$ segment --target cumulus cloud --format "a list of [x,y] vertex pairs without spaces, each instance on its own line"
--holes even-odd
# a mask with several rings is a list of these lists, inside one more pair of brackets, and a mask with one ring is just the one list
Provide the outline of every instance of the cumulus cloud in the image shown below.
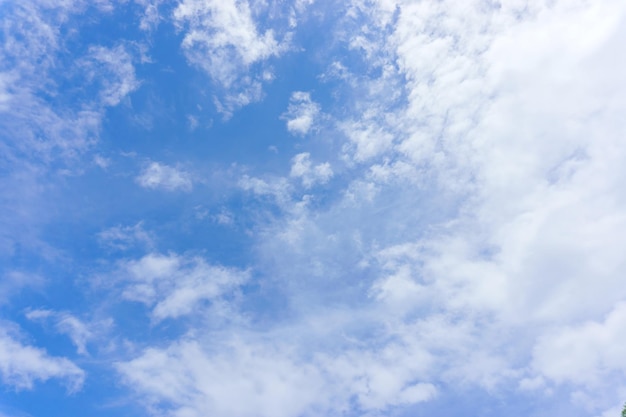
[[308,188],[318,183],[323,184],[329,181],[333,174],[330,164],[328,162],[314,165],[310,162],[310,153],[299,153],[292,160],[292,164],[290,172],[290,177],[300,178],[304,186]]
[[[396,44],[400,68],[409,81],[404,136],[400,136],[396,154],[429,175],[437,175],[443,188],[470,197],[461,203],[465,212],[434,237],[419,238],[414,261],[406,259],[405,266],[420,265],[414,274],[439,294],[438,303],[451,310],[486,311],[511,326],[518,326],[537,338],[535,368],[540,374],[574,382],[585,385],[603,368],[622,373],[621,364],[606,360],[582,339],[594,326],[579,324],[586,331],[560,330],[590,318],[598,320],[626,297],[625,291],[617,286],[624,269],[616,249],[624,244],[622,236],[611,231],[622,227],[624,207],[617,191],[624,172],[602,148],[621,155],[625,149],[619,145],[623,123],[614,116],[626,105],[608,87],[622,91],[626,87],[615,66],[624,69],[624,61],[610,59],[611,51],[626,35],[619,23],[624,9],[609,2],[593,4],[557,2],[552,8],[537,5],[525,10],[522,20],[515,17],[519,11],[513,3],[504,4],[496,13],[486,16],[470,2],[458,9],[450,3],[408,5],[402,8],[393,38]],[[580,334],[581,363],[587,378],[572,365],[572,374],[559,374],[559,364],[549,365],[559,345],[563,350],[568,340],[574,343],[575,334]],[[534,332],[537,322],[547,326],[555,337]],[[430,26],[439,30],[428,36],[415,36],[415,30],[427,31]],[[488,341],[494,346],[506,340],[495,336]],[[441,12],[447,16],[449,24],[440,26]],[[551,40],[539,45],[535,36]],[[385,169],[396,171],[397,165],[385,165]],[[597,68],[611,68],[600,76]],[[453,33],[464,33],[455,39]]]
[[207,303],[219,304],[223,296],[233,295],[248,279],[248,272],[240,270],[211,265],[201,258],[197,257],[187,257],[174,254],[167,254],[151,253],[137,260],[132,260],[121,263],[119,267],[121,273],[126,280],[125,287],[122,294],[124,298],[143,303],[151,308],[153,319],[162,320],[166,318],[175,318],[191,314]]
[[[295,363],[287,357],[274,352],[234,343],[229,349],[210,357],[196,341],[184,341],[170,346],[167,350],[149,349],[132,361],[118,364],[118,369],[129,384],[136,387],[141,394],[147,394],[148,401],[154,399],[173,414],[183,414],[191,416],[199,416],[207,414],[242,416],[285,416],[300,415],[316,401],[317,394],[323,387],[320,375],[312,368]],[[247,401],[239,401],[244,395]]]
[[[396,345],[390,345],[378,352],[349,351],[337,358],[321,354],[311,360],[299,356],[299,347],[278,342],[286,336],[277,334],[274,343],[267,339],[258,340],[243,333],[234,338],[218,339],[209,344],[194,339],[182,340],[163,349],[155,348],[146,349],[140,356],[127,362],[119,362],[116,367],[128,384],[136,389],[150,406],[175,415],[199,416],[208,414],[238,416],[276,416],[315,415],[319,413],[346,412],[356,405],[361,412],[374,414],[392,405],[414,404],[431,399],[438,394],[436,387],[429,383],[414,381],[415,369],[423,366],[414,360],[423,361],[422,352]],[[289,330],[298,336],[305,328],[297,328]],[[236,401],[243,395],[247,401]],[[399,360],[409,361],[400,365]]]
[[156,162],[151,162],[146,165],[138,177],[136,177],[136,182],[141,186],[145,188],[156,189],[163,189],[167,191],[191,191],[192,187],[192,181],[190,175],[186,172],[177,168]]
[[288,109],[286,113],[282,115],[282,118],[286,120],[287,130],[294,135],[305,135],[314,127],[320,112],[320,105],[312,100],[309,92],[296,91],[291,95]]
[[46,381],[52,378],[59,378],[66,381],[69,392],[78,391],[82,386],[85,376],[85,372],[67,359],[48,355],[45,350],[24,344],[14,337],[10,329],[4,326],[0,328],[0,373],[3,383],[13,386],[17,389],[32,389],[36,381]]
[[387,130],[376,123],[368,122],[358,122],[352,121],[345,124],[341,127],[349,141],[345,144],[343,150],[353,159],[358,162],[362,162],[382,155],[391,148],[394,136]]
[[533,365],[536,370],[547,377],[559,382],[566,381],[586,385],[598,384],[609,377],[612,372],[626,372],[626,361],[624,357],[624,348],[626,341],[622,330],[626,324],[626,306],[623,302],[616,305],[602,321],[588,321],[572,326],[558,328],[552,333],[543,335],[535,347],[533,354]]
[[178,5],[174,12],[174,19],[180,25],[189,25],[189,30],[183,41],[183,47],[191,62],[204,68],[214,78],[227,86],[233,82],[234,77],[240,70],[239,65],[247,66],[279,52],[278,43],[275,39],[272,31],[267,31],[262,34],[258,32],[249,3],[245,1],[227,1],[223,2],[211,1],[185,0]]
[[179,3],[173,13],[174,22],[185,31],[182,48],[189,62],[202,69],[219,85],[225,90],[224,97],[216,98],[217,109],[228,117],[235,109],[260,99],[262,84],[265,79],[263,70],[258,77],[251,70],[252,66],[259,65],[271,57],[277,56],[286,50],[287,44],[278,40],[276,32],[271,29],[261,31],[255,19],[261,8],[265,13],[266,4],[232,0],[223,1],[215,0],[204,1],[196,0],[184,0]]

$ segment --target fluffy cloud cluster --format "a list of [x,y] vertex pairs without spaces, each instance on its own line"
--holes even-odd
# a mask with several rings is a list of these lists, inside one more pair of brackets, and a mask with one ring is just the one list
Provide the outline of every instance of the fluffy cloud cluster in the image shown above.
[[[377,351],[362,351],[355,346],[336,356],[321,352],[311,355],[295,339],[303,336],[316,345],[316,337],[323,336],[322,330],[312,326],[310,335],[304,336],[305,328],[291,328],[261,336],[246,331],[219,333],[212,337],[185,338],[165,348],[147,348],[138,358],[116,365],[128,384],[135,387],[149,405],[163,408],[168,414],[196,416],[210,414],[242,416],[274,416],[315,415],[333,412],[353,413],[351,408],[356,406],[365,413],[374,415],[391,405],[413,404],[429,400],[437,395],[437,388],[429,383],[419,381],[416,375],[424,374],[430,362],[427,354],[416,346],[391,343]],[[237,401],[243,395],[247,401]],[[405,360],[403,364],[399,363],[398,358]]]
[[295,135],[305,135],[313,128],[320,113],[320,106],[310,98],[310,93],[298,91],[291,94],[288,110],[282,117],[285,118],[288,131]]
[[268,5],[256,2],[229,0],[225,1],[215,0],[184,0],[178,4],[173,14],[174,22],[186,32],[181,46],[189,62],[204,70],[216,84],[224,88],[224,94],[215,97],[218,110],[228,117],[235,110],[250,103],[260,100],[262,95],[262,84],[273,79],[270,69],[261,70],[259,77],[252,71],[252,67],[262,67],[265,61],[284,52],[288,46],[288,39],[282,40],[277,39],[277,34],[273,29],[259,30],[259,22],[255,19],[260,14],[268,14]]
[[314,166],[311,162],[309,153],[302,153],[296,155],[292,160],[292,164],[290,174],[291,177],[301,178],[303,185],[308,188],[317,183],[321,183],[322,184],[327,182],[334,175],[329,163],[322,163]]
[[274,33],[270,30],[260,34],[253,19],[251,7],[247,1],[209,1],[187,0],[180,3],[174,12],[174,19],[181,25],[189,25],[188,31],[185,35],[182,46],[190,60],[195,64],[200,66],[219,82],[228,87],[233,83],[241,70],[241,66],[245,67],[279,53],[279,45],[274,37]]
[[128,261],[120,265],[120,273],[128,279],[128,284],[123,293],[123,298],[141,302],[151,307],[153,319],[160,320],[170,317],[175,318],[198,312],[204,302],[219,303],[222,297],[230,295],[248,280],[247,272],[207,264],[202,258],[188,258],[173,254],[165,255],[154,253],[133,261]]

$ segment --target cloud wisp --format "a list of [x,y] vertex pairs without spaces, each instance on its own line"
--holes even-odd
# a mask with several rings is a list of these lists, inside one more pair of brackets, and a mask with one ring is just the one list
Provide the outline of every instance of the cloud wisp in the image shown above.
[[68,392],[75,392],[82,387],[86,373],[67,358],[51,356],[43,349],[24,344],[14,337],[10,328],[3,324],[0,330],[0,376],[3,383],[18,389],[32,389],[36,381],[45,381],[51,378],[58,378],[66,381]]
[[147,164],[136,178],[136,182],[142,187],[150,189],[162,189],[168,191],[181,191],[188,192],[192,190],[193,186],[190,175],[186,172],[177,168],[153,161]]

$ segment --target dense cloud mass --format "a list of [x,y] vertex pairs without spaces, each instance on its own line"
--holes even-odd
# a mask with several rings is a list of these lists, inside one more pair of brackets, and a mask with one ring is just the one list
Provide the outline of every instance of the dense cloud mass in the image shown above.
[[30,0],[22,2],[0,1],[0,229],[0,350],[1,416],[92,415],[253,417],[471,415],[611,417],[619,414],[626,399],[626,167],[626,57],[626,4],[617,0],[440,0],[288,0],[136,0],[123,2]]

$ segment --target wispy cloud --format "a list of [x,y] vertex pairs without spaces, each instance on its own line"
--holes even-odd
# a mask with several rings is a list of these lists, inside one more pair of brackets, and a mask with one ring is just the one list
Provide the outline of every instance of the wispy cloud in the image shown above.
[[[35,273],[9,269],[3,272],[0,282],[0,305],[11,302],[12,296],[27,288],[41,289],[45,283],[45,279],[40,275]],[[10,251],[7,251],[5,256],[10,255]]]
[[139,25],[140,29],[147,31],[151,31],[156,29],[160,23],[165,18],[161,16],[159,8],[163,2],[162,0],[135,0],[136,3],[140,5],[144,8]]
[[188,173],[180,169],[156,162],[151,162],[145,166],[139,176],[136,177],[136,182],[141,186],[145,188],[156,189],[163,189],[167,191],[177,191],[177,190],[189,192],[193,188],[191,177]]
[[80,64],[84,69],[87,80],[94,83],[99,84],[99,96],[104,106],[116,106],[124,98],[139,87],[139,83],[135,75],[135,70],[132,57],[123,45],[119,45],[114,48],[108,48],[100,46],[94,46],[90,47],[88,55]]
[[144,229],[142,222],[140,222],[132,226],[123,226],[119,225],[104,230],[98,234],[98,238],[101,244],[106,247],[117,250],[126,250],[137,246],[144,247],[149,247],[153,246],[154,238],[152,234]]
[[153,318],[160,320],[167,318],[176,318],[196,312],[207,302],[219,303],[222,297],[231,294],[248,280],[248,272],[208,264],[200,257],[186,257],[173,254],[165,254],[151,253],[137,260],[124,262],[120,266],[120,271],[128,280],[122,296],[127,299],[138,301],[150,306]]
[[107,320],[95,322],[91,321],[87,322],[67,312],[44,309],[33,309],[26,312],[26,318],[33,321],[44,323],[53,322],[56,332],[63,334],[68,336],[76,348],[78,355],[89,355],[87,345],[102,335],[103,331],[111,326],[111,321]]
[[[0,244],[7,249],[20,245],[25,248],[41,248],[47,246],[39,239],[40,227],[50,219],[50,196],[45,194],[53,178],[60,178],[67,174],[80,175],[88,164],[81,158],[93,150],[98,141],[106,108],[117,104],[138,86],[130,54],[121,46],[110,49],[93,45],[85,55],[66,59],[63,55],[72,16],[86,11],[90,6],[80,1],[36,2],[3,3],[1,17],[6,39],[0,47],[0,139],[3,165],[8,172],[0,180],[3,196],[0,200],[2,210],[9,214],[10,221],[0,221]],[[98,86],[98,92],[92,95],[89,87],[63,90],[62,85],[69,83],[86,87],[86,80]],[[91,6],[103,11],[108,9],[108,2],[101,1]]]
[[51,378],[59,378],[66,381],[70,392],[78,391],[82,386],[85,373],[73,363],[67,359],[48,355],[45,350],[24,344],[15,338],[4,322],[0,327],[0,376],[3,382],[18,389],[32,389],[35,381],[45,381]]

